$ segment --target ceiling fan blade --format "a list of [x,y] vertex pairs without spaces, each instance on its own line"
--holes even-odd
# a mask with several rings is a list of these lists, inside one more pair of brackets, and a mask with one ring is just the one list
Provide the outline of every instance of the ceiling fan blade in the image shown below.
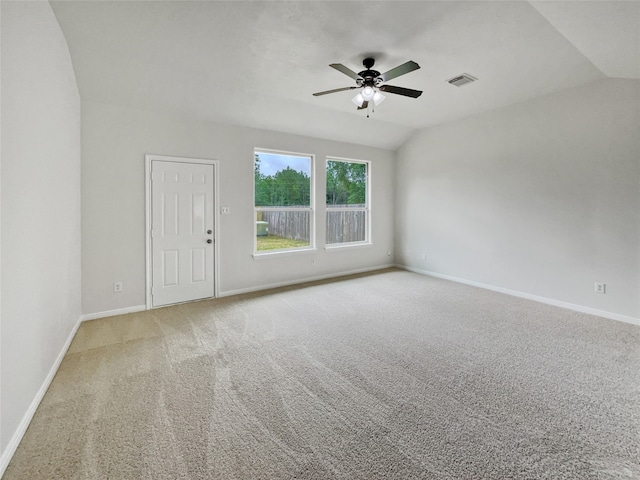
[[351,78],[355,80],[362,78],[355,72],[351,70],[345,66],[341,64],[330,64],[329,66],[343,73]]
[[388,85],[383,85],[378,88],[382,91],[389,93],[397,94],[414,98],[418,98],[423,92],[422,91],[399,87]]
[[420,67],[415,61],[409,61],[382,74],[376,78],[380,78],[385,82],[389,80],[408,73],[415,70],[419,69]]
[[341,88],[325,91],[314,93],[312,94],[315,96],[319,96],[337,92],[355,89],[360,87],[354,86],[350,86],[352,87],[347,87]]
[[357,110],[367,109],[368,105],[368,101],[365,100],[362,105],[357,108]]

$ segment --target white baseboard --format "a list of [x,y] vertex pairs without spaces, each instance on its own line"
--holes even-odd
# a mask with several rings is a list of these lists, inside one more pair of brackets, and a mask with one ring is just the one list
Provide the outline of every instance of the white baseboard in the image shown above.
[[596,309],[535,295],[504,288],[460,278],[407,266],[397,264],[396,267],[402,269],[416,273],[452,281],[485,289],[517,297],[531,300],[546,304],[584,313],[619,321],[636,325],[640,325],[640,319],[611,312]]
[[347,271],[333,273],[294,280],[261,285],[240,289],[219,292],[218,297],[224,297],[266,290],[316,281],[346,276],[363,273],[395,267],[393,264],[388,264]]
[[[391,264],[376,266],[342,272],[304,278],[296,280],[260,285],[246,288],[227,291],[218,293],[217,298],[265,290],[315,281],[345,276],[379,270],[396,266]],[[146,304],[124,308],[82,315],[80,318],[81,322],[102,318],[138,312],[146,310]]]
[[146,310],[146,305],[139,305],[135,306],[112,310],[87,314],[82,315],[80,318],[82,322],[96,319],[101,318],[132,313],[138,312]]
[[82,321],[80,317],[74,326],[61,350],[39,390],[32,401],[5,449],[0,457],[0,477],[2,477],[24,435],[36,411],[56,374],[61,363]]

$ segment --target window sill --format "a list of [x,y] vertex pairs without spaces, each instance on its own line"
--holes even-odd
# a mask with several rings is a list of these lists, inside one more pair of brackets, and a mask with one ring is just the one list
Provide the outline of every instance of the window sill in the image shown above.
[[369,248],[373,246],[372,242],[361,242],[355,243],[349,243],[337,244],[329,245],[325,246],[325,251],[328,253],[333,253],[342,251],[359,248]]
[[290,256],[295,256],[318,252],[316,248],[300,248],[302,249],[290,250],[278,250],[261,252],[257,252],[252,255],[254,260],[265,260],[278,258]]

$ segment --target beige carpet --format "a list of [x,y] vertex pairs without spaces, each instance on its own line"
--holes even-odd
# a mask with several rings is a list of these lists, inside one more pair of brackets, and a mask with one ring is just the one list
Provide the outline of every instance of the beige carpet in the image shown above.
[[83,323],[6,473],[5,480],[20,479],[547,479],[640,479],[640,328],[403,271],[392,271],[252,295],[189,304]]

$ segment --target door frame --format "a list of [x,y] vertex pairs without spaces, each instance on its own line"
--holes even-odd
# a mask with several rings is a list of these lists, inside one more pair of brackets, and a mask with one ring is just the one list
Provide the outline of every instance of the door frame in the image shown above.
[[153,266],[151,237],[152,201],[152,184],[151,169],[153,161],[161,161],[179,163],[204,164],[213,166],[214,173],[213,196],[214,206],[213,210],[214,238],[213,258],[214,266],[214,294],[211,298],[215,298],[219,296],[219,217],[218,213],[219,197],[219,160],[158,155],[154,154],[145,154],[145,224],[146,290],[146,310],[162,307],[152,307],[152,280]]

